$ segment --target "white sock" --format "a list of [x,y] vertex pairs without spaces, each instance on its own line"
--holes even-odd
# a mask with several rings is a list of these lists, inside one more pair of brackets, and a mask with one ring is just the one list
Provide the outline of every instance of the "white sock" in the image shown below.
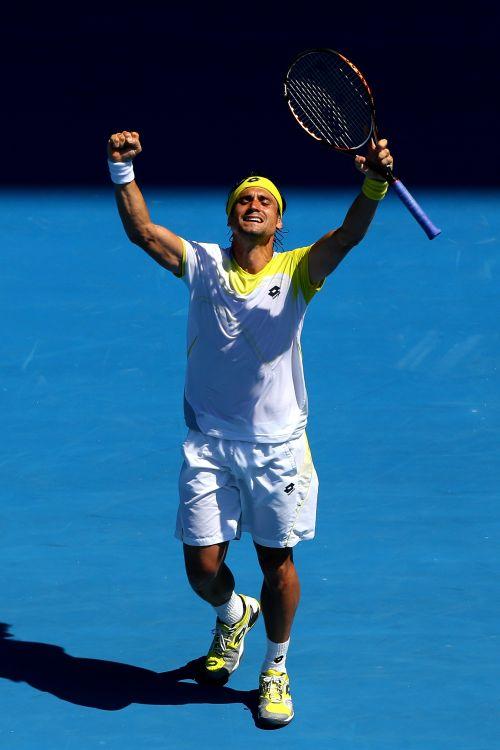
[[233,625],[243,617],[244,609],[243,599],[233,591],[231,597],[225,604],[215,607],[214,608],[220,620],[226,624]]
[[286,660],[288,648],[290,643],[290,639],[283,643],[276,643],[268,639],[267,640],[267,651],[262,665],[261,672],[264,672],[270,669],[281,672],[286,672]]

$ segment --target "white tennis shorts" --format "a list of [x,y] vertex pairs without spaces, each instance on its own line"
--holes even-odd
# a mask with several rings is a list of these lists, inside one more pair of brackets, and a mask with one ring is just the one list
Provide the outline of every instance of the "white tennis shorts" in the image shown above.
[[179,505],[175,535],[187,545],[204,546],[240,538],[242,531],[249,532],[256,543],[268,547],[292,547],[300,541],[314,537],[318,486],[318,481],[305,433],[295,440],[279,444],[259,443],[221,439],[191,430],[181,448],[184,459],[179,478]]

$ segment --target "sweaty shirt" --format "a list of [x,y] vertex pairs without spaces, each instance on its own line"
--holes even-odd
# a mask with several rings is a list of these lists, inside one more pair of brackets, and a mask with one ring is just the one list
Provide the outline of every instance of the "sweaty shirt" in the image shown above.
[[218,245],[183,240],[184,249],[182,277],[190,292],[187,338],[187,362],[184,401],[185,424],[190,428],[216,437],[262,443],[280,443],[299,437],[306,425],[308,408],[300,344],[300,337],[307,305],[322,284],[312,285],[309,278],[307,256],[311,246],[274,254],[266,266],[256,274],[250,274],[237,264],[230,251]]

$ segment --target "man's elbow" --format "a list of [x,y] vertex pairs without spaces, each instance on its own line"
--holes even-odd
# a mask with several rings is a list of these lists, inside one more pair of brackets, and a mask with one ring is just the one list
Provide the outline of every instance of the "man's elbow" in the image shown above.
[[363,231],[351,231],[342,228],[336,233],[335,238],[338,244],[344,253],[348,252],[362,241],[366,234],[367,230]]
[[150,248],[155,243],[155,235],[153,231],[153,225],[147,225],[139,227],[125,227],[128,238],[132,243],[144,249]]

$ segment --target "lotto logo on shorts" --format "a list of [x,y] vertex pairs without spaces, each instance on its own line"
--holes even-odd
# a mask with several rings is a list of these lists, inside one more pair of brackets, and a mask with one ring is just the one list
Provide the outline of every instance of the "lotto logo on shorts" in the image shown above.
[[295,487],[294,483],[291,483],[284,488],[284,492],[289,495],[290,494],[292,493]]
[[279,295],[280,293],[280,287],[278,286],[273,286],[269,291],[268,293],[273,299]]

